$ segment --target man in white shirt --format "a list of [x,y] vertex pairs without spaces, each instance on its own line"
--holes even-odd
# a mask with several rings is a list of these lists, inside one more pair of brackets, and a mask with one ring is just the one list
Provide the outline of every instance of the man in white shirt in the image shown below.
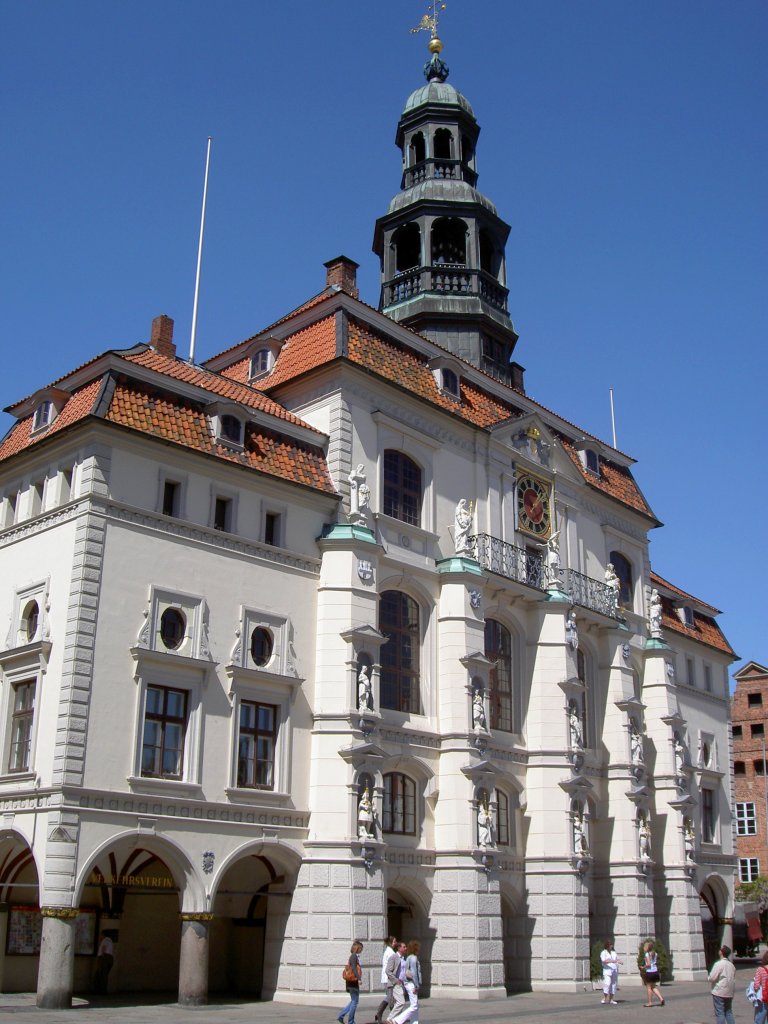
[[96,969],[94,980],[94,988],[97,993],[102,994],[107,994],[108,988],[108,977],[114,962],[114,945],[112,940],[106,931],[100,931],[100,940],[97,952]]
[[[396,949],[398,944],[397,939],[393,936],[389,936],[384,947],[382,958],[382,962],[381,983],[384,990],[384,996],[375,1015],[375,1020],[376,1024],[381,1024],[382,1020],[382,1015],[387,1008],[391,1009],[394,1001],[393,991],[396,980],[392,980],[393,975],[387,970],[390,959],[398,956]],[[399,964],[395,964],[395,969],[398,965]]]

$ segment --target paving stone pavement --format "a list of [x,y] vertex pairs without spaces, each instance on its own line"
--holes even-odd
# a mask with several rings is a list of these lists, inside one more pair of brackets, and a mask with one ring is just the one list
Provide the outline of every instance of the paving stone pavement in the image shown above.
[[[600,1005],[601,993],[590,990],[573,993],[539,992],[515,994],[502,1001],[480,1002],[439,998],[422,1000],[418,1024],[530,1024],[601,1024],[602,1020],[624,1024],[714,1024],[714,1013],[708,983],[679,982],[662,986],[667,1005],[647,1010],[643,1005],[645,993],[637,984],[620,986],[616,1006]],[[0,993],[0,1021],[33,1021],[40,1024],[71,1024],[81,1018],[87,1024],[216,1024],[333,1024],[345,1001],[344,993],[340,991],[338,1007],[297,1005],[279,1002],[211,1001],[207,1006],[188,1008],[169,1002],[172,996],[131,994],[130,1002],[127,997],[95,998],[76,998],[71,1010],[43,1010],[36,1007],[34,993]],[[756,968],[756,962],[740,961],[737,965],[737,985],[734,1007],[735,1024],[752,1024],[753,1012],[743,993]],[[357,1024],[372,1024],[378,997],[367,995],[362,997],[357,1016]]]

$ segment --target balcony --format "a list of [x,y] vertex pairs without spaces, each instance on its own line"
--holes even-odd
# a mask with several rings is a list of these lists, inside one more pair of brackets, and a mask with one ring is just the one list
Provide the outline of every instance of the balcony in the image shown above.
[[[470,539],[472,556],[488,571],[541,591],[545,591],[549,583],[546,566],[541,555],[519,547],[486,534],[478,534]],[[603,582],[587,576],[572,569],[561,569],[559,583],[572,603],[614,619],[620,618],[612,589]]]
[[472,269],[463,264],[441,264],[428,267],[414,267],[398,273],[396,277],[384,283],[383,290],[383,304],[385,308],[407,300],[419,294],[425,294],[477,296],[498,310],[508,313],[508,289],[500,284],[491,274],[481,270]]
[[474,186],[477,180],[477,173],[466,164],[459,160],[443,158],[430,158],[420,162],[404,170],[401,186],[403,190],[422,183],[428,179],[449,180],[459,180],[464,181]]

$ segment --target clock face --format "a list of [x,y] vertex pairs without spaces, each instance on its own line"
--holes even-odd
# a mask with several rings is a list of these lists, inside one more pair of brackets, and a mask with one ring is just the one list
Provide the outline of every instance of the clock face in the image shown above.
[[518,528],[542,539],[549,537],[551,524],[550,507],[550,485],[529,473],[520,477],[517,484],[517,502]]

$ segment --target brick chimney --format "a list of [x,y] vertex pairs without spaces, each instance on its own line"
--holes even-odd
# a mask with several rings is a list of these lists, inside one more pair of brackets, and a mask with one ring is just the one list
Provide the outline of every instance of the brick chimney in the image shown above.
[[356,271],[359,266],[356,262],[342,255],[325,263],[327,271],[326,286],[335,287],[340,290],[355,298],[360,297],[356,282]]
[[163,314],[153,318],[151,331],[150,346],[157,352],[170,358],[176,358],[176,347],[173,341],[174,320]]

